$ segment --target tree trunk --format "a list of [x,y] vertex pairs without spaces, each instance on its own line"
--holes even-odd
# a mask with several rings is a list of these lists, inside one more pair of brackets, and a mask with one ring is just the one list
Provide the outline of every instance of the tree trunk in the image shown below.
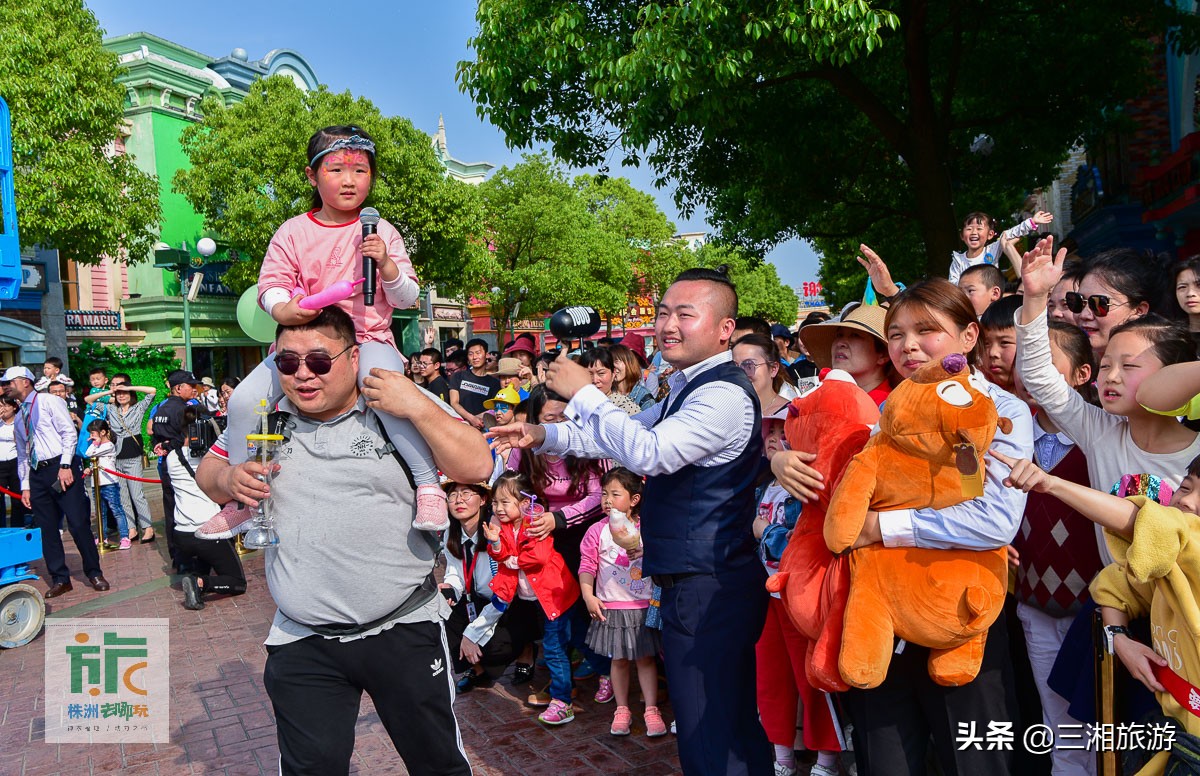
[[931,277],[947,277],[952,253],[957,247],[957,227],[955,218],[951,180],[943,159],[934,149],[920,149],[922,142],[914,137],[914,145],[919,149],[909,161],[920,229],[925,248],[927,273]]
[[928,0],[908,0],[904,4],[904,60],[908,83],[909,105],[906,127],[908,153],[904,156],[911,172],[917,212],[926,253],[926,266],[929,276],[947,277],[952,251],[957,243],[952,182],[947,160],[949,138],[946,126],[937,108],[937,101],[933,93],[932,76],[929,60],[928,13]]
[[500,308],[501,315],[493,319],[493,323],[497,336],[497,349],[502,351],[504,345],[508,334],[508,324],[510,316],[510,310],[506,307]]

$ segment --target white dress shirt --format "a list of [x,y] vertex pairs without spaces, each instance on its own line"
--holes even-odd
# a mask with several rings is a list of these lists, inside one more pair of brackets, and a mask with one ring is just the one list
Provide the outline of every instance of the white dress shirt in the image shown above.
[[30,459],[30,446],[26,428],[25,413],[29,413],[29,422],[32,427],[32,446],[39,462],[61,455],[60,465],[69,465],[72,461],[77,441],[77,433],[65,400],[50,393],[29,393],[16,417],[15,439],[18,457],[18,472],[22,489],[29,489]]
[[566,406],[568,422],[546,425],[546,441],[536,452],[556,455],[571,454],[592,458],[610,458],[637,474],[648,476],[673,473],[691,464],[707,467],[732,462],[743,452],[752,434],[756,414],[753,399],[740,387],[727,381],[715,381],[702,386],[691,393],[686,402],[658,425],[654,425],[669,406],[674,407],[687,384],[705,371],[732,360],[731,350],[724,351],[683,370],[676,370],[668,379],[672,391],[667,399],[631,417],[611,403],[596,387],[589,385],[580,390]]
[[5,462],[15,460],[17,455],[15,439],[16,415],[13,422],[7,423],[0,421],[0,462]]

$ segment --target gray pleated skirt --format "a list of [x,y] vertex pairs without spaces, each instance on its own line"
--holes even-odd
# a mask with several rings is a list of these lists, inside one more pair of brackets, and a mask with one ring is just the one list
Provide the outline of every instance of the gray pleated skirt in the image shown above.
[[661,631],[649,627],[645,624],[647,608],[636,609],[605,609],[606,622],[591,621],[586,640],[587,646],[599,654],[614,659],[625,659],[634,660],[655,655],[661,650]]

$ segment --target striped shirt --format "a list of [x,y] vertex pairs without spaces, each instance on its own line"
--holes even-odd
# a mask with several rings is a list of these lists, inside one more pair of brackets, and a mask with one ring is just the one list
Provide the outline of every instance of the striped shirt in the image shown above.
[[683,388],[698,375],[732,359],[731,350],[723,351],[690,367],[673,372],[668,379],[671,389],[668,399],[631,417],[612,403],[594,386],[586,386],[573,397],[565,410],[569,422],[545,425],[546,441],[536,452],[555,455],[571,454],[591,458],[607,457],[638,474],[648,476],[673,473],[691,464],[707,467],[731,462],[741,454],[752,436],[756,412],[750,397],[740,386],[724,381],[711,382],[695,390],[678,409],[660,423],[655,424],[670,405],[674,405]]

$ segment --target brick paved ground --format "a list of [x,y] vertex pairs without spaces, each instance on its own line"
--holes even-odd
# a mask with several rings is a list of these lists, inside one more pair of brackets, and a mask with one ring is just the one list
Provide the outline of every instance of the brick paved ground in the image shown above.
[[[78,557],[67,535],[67,560],[75,575],[73,592],[48,602],[50,617],[162,617],[171,621],[171,740],[165,745],[82,745],[45,743],[42,718],[43,651],[41,638],[22,648],[0,651],[0,776],[67,776],[118,772],[127,776],[194,774],[258,775],[278,773],[274,716],[261,680],[266,654],[261,645],[274,611],[263,577],[261,554],[244,558],[250,588],[244,596],[208,601],[204,611],[185,611],[177,579],[170,576],[162,534],[157,542],[102,556],[102,567],[113,589],[101,595],[81,580]],[[508,674],[490,689],[477,689],[458,698],[456,708],[466,747],[477,774],[496,776],[514,774],[670,774],[679,771],[674,736],[648,740],[636,715],[633,735],[618,739],[607,734],[613,705],[599,706],[591,701],[595,680],[582,681],[575,722],[553,730],[540,725],[524,700],[530,688],[511,686]],[[352,774],[406,774],[368,698],[364,697],[357,727]],[[154,514],[162,514],[157,486],[147,486]],[[44,582],[33,582],[44,590],[45,568],[34,566]],[[665,718],[672,719],[668,702],[663,704]],[[543,668],[534,681],[547,681]]]

